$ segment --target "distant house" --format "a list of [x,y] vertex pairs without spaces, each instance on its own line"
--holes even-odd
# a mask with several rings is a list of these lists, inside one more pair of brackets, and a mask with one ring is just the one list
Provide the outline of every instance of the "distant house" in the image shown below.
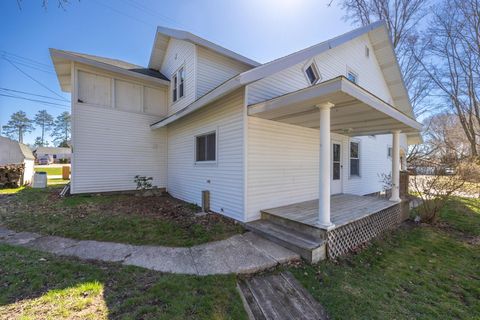
[[10,139],[4,137],[0,137],[0,166],[12,164],[25,164],[25,169],[23,177],[23,184],[29,184],[33,181],[34,167],[34,162],[35,158],[30,148],[26,145]]
[[34,154],[37,160],[41,158],[48,158],[48,162],[51,163],[60,163],[66,161],[64,162],[70,163],[71,157],[71,150],[70,148],[60,147],[38,147],[34,150]]

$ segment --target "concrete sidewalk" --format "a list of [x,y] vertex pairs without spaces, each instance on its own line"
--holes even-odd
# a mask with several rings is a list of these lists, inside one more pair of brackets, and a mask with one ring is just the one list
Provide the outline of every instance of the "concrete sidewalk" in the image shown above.
[[237,235],[225,240],[189,247],[138,246],[118,243],[83,240],[82,241],[53,236],[43,236],[37,233],[23,232],[16,232],[0,226],[0,243],[15,245],[64,256],[71,256],[87,260],[95,260],[121,263],[127,265],[132,265],[158,271],[171,273],[204,275],[237,273],[255,273],[289,261],[300,259],[297,254],[249,232],[241,235]]

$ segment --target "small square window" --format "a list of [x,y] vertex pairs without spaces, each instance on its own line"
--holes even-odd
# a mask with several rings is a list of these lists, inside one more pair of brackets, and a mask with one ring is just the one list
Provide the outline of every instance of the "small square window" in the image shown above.
[[311,85],[315,84],[320,78],[318,71],[315,65],[315,64],[312,63],[312,64],[308,66],[305,70],[305,73]]
[[216,161],[216,132],[196,136],[196,150],[195,161],[198,162],[208,162],[206,161],[212,162]]
[[354,83],[357,83],[358,82],[358,78],[357,74],[352,71],[348,71],[347,74],[347,79]]

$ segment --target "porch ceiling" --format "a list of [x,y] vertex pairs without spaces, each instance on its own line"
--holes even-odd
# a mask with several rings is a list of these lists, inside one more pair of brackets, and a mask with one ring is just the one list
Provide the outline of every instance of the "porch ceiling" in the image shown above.
[[248,106],[248,115],[257,117],[310,128],[319,128],[319,111],[317,105],[328,102],[335,104],[331,111],[331,132],[352,136],[390,133],[394,130],[400,130],[406,134],[421,131],[421,124],[361,87],[341,76],[267,101]]

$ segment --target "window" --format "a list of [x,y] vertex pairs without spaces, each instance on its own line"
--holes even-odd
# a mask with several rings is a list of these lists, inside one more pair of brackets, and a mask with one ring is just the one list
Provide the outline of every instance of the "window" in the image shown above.
[[195,162],[212,162],[216,161],[216,132],[212,132],[210,133],[196,136],[196,151]]
[[348,71],[347,74],[347,79],[354,83],[357,83],[358,82],[358,78],[357,74],[352,71]]
[[320,78],[318,71],[314,63],[312,63],[305,69],[305,73],[311,85],[315,84]]
[[368,59],[369,56],[369,53],[370,51],[368,46],[365,46],[365,55]]
[[185,83],[184,85],[185,79],[185,71],[184,67],[181,67],[172,77],[172,101],[175,102],[184,96],[185,90]]
[[359,143],[357,142],[352,142],[354,141],[350,142],[350,176],[360,176],[359,149]]
[[392,147],[388,146],[390,147],[387,147],[387,157],[391,158],[392,156]]

